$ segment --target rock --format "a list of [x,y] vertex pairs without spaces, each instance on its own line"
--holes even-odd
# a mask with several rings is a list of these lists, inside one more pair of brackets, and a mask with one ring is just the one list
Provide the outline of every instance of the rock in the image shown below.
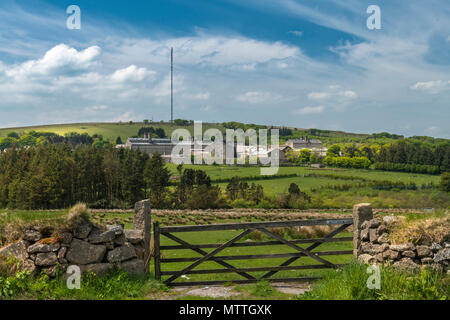
[[124,261],[132,259],[136,257],[136,253],[134,247],[128,243],[124,245],[116,248],[115,249],[108,252],[107,257],[108,262],[115,263]]
[[93,244],[97,244],[109,242],[114,240],[115,236],[115,232],[114,230],[110,230],[103,232],[102,232],[99,230],[92,230],[90,234],[88,240],[89,238],[89,242]]
[[358,261],[365,264],[369,264],[373,262],[374,262],[375,258],[372,256],[368,254],[363,254],[358,256]]
[[369,254],[373,252],[373,245],[370,243],[363,243],[362,245],[361,243],[361,248],[360,248],[362,253],[365,253]]
[[432,264],[434,260],[432,259],[434,258],[427,257],[426,258],[422,258],[421,261],[421,263],[426,265],[431,264]]
[[364,221],[361,225],[361,229],[369,229],[369,221],[371,220],[366,220],[368,221]]
[[369,228],[372,228],[377,229],[381,224],[381,220],[376,218],[375,219],[371,219],[368,223]]
[[58,263],[58,259],[56,254],[53,252],[49,252],[45,253],[38,253],[36,257],[35,262],[36,266],[42,266],[44,267],[49,266],[53,266],[57,264]]
[[135,259],[133,260],[127,261],[120,264],[119,267],[123,270],[132,275],[140,275],[145,274],[145,268],[143,260]]
[[389,258],[391,260],[397,260],[400,256],[400,252],[391,250],[387,250],[385,256]]
[[445,248],[450,248],[450,243],[449,242],[445,242],[444,245]]
[[372,255],[375,255],[383,252],[389,248],[389,245],[385,244],[386,245],[373,244],[369,243],[365,243],[361,245],[361,250],[364,254],[365,253]]
[[31,274],[29,275],[34,275],[36,274],[38,270],[35,264],[32,260],[28,259],[21,261],[19,266],[20,270],[25,271],[27,271]]
[[448,262],[450,259],[450,248],[445,248],[440,251],[435,255],[434,260],[437,263]]
[[116,234],[116,238],[114,240],[114,245],[119,246],[124,245],[126,242],[126,238],[124,234],[123,233],[117,236]]
[[375,229],[371,228],[370,230],[369,228],[369,241],[373,243],[376,243],[378,238],[377,231],[377,229]]
[[390,246],[391,250],[398,251],[403,251],[414,250],[414,245],[411,243],[407,243],[403,244],[397,245],[392,245]]
[[57,271],[57,267],[55,266],[53,267],[47,268],[43,268],[42,271],[46,274],[51,278],[52,278],[56,277]]
[[382,253],[383,251],[383,249],[381,245],[375,244],[372,247],[373,251],[372,252],[373,254]]
[[138,259],[144,260],[145,258],[145,250],[143,246],[139,245],[135,245],[134,248],[135,246],[135,251]]
[[393,266],[395,268],[402,269],[400,270],[412,271],[420,269],[420,266],[413,261],[412,259],[408,258],[402,258],[401,260],[394,263]]
[[427,257],[428,257],[432,256],[432,252],[431,248],[427,246],[421,245],[416,247],[418,257],[422,258]]
[[411,250],[406,250],[408,251],[403,251],[402,254],[404,257],[407,257],[412,259],[416,257],[416,253],[415,252]]
[[66,255],[66,259],[70,262],[79,265],[98,263],[102,261],[105,255],[106,251],[106,246],[102,245],[94,245],[78,239],[73,239],[70,247]]
[[111,230],[115,232],[115,236],[119,236],[123,234],[124,228],[122,226],[118,225],[107,225],[106,227],[108,231],[112,231]]
[[80,271],[81,269],[82,274],[91,273],[93,273],[100,277],[105,276],[109,271],[114,269],[114,265],[109,263],[95,263],[97,264],[92,264],[84,265],[80,266]]
[[36,242],[42,239],[42,236],[40,232],[35,230],[28,230],[24,232],[23,239],[32,242]]
[[440,244],[436,243],[433,242],[431,248],[433,252],[437,252],[442,249],[442,246]]
[[65,256],[67,252],[67,247],[63,247],[58,251],[58,255],[57,255],[59,263],[63,264],[67,264],[68,262],[65,258]]
[[426,269],[441,273],[444,269],[442,265],[435,263],[431,263],[433,264],[428,264],[421,266],[425,269]]
[[114,243],[114,241],[110,241],[110,242],[105,243],[105,245],[108,251],[109,250],[113,250],[115,246]]
[[380,236],[386,233],[387,231],[387,227],[383,224],[381,224],[377,229],[377,234]]
[[72,242],[73,236],[71,233],[65,232],[67,233],[61,233],[59,236],[61,240],[61,243],[64,244],[70,244]]
[[6,246],[0,249],[0,256],[2,256],[7,257],[12,256],[18,260],[23,260],[27,258],[27,250],[28,242],[24,240],[21,240]]
[[60,244],[59,243],[51,244],[45,244],[35,243],[35,244],[28,247],[27,251],[30,253],[42,253],[55,252],[59,250],[60,246]]
[[29,254],[29,257],[28,258],[33,261],[35,261],[37,254]]
[[137,244],[143,242],[144,238],[143,232],[139,230],[124,230],[124,233],[127,241],[133,244]]
[[88,237],[90,233],[93,228],[93,225],[89,222],[85,222],[77,226],[73,232],[74,237],[81,239],[83,239],[88,238]]
[[369,229],[363,229],[362,231],[361,229],[360,238],[362,241],[366,241],[369,240]]
[[377,242],[381,243],[382,244],[388,244],[390,242],[389,235],[387,233],[383,233],[382,235],[378,237]]

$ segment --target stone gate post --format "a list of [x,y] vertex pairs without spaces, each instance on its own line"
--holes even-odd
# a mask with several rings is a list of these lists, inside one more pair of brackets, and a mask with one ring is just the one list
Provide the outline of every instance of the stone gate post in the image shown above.
[[133,228],[142,232],[144,239],[144,244],[145,252],[144,257],[145,269],[147,273],[149,270],[149,266],[151,251],[150,253],[151,231],[151,207],[150,200],[145,200],[135,203],[135,212],[133,224]]
[[370,203],[361,203],[363,204],[358,204],[354,206],[353,211],[353,220],[354,224],[353,239],[353,248],[354,258],[357,260],[360,247],[361,240],[360,239],[361,227],[364,222],[373,219],[372,207]]

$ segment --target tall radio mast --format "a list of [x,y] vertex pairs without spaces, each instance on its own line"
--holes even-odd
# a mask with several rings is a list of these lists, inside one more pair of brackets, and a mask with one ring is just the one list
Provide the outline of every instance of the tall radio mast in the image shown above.
[[173,123],[173,48],[171,48],[171,123]]

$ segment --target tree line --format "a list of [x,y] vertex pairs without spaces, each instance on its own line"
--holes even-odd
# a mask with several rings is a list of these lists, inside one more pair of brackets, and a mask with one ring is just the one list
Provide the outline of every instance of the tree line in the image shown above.
[[372,166],[378,170],[412,172],[417,173],[438,174],[444,172],[450,171],[450,141],[443,139],[434,139],[426,137],[416,137],[396,141],[385,145],[369,144],[365,144],[358,146],[354,144],[345,144],[341,145],[335,144],[330,146],[325,157],[321,157],[307,149],[300,150],[299,152],[288,152],[287,157],[290,162],[301,164],[316,163],[322,163],[328,166],[334,167],[351,168],[362,168],[366,169]]
[[102,148],[91,145],[79,145],[73,149],[70,144],[44,144],[33,148],[10,148],[0,154],[0,207],[7,208],[32,209],[56,209],[69,207],[78,202],[86,202],[92,207],[129,207],[145,197],[145,187],[144,170],[149,158],[147,154],[127,149]]

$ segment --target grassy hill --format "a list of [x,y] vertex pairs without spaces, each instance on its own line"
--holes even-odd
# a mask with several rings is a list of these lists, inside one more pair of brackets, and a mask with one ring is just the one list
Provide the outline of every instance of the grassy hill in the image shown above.
[[[113,141],[119,136],[124,140],[129,137],[137,135],[139,129],[144,126],[144,123],[108,123],[85,123],[63,124],[48,125],[24,127],[0,129],[0,137],[5,137],[10,132],[16,132],[21,135],[30,131],[43,132],[53,132],[62,135],[70,132],[87,133],[92,136],[93,134],[101,135],[106,139]],[[170,135],[173,130],[177,128],[169,123],[153,123],[148,126],[160,127],[164,129],[166,133]]]
[[[95,134],[100,135],[114,142],[119,135],[124,142],[128,137],[136,136],[139,129],[145,126],[151,126],[155,128],[162,128],[169,137],[174,130],[178,128],[188,129],[193,134],[193,126],[179,126],[165,122],[157,122],[146,124],[142,122],[124,123],[111,123],[105,122],[103,123],[85,123],[63,124],[46,125],[0,129],[0,138],[5,137],[11,132],[15,132],[22,135],[30,131],[45,132],[53,132],[62,135],[70,132],[87,133],[91,136]],[[378,135],[351,133],[340,131],[336,131],[313,129],[290,128],[292,131],[292,136],[280,137],[280,143],[284,143],[286,139],[305,137],[321,139],[326,146],[334,143],[367,143],[375,142],[381,144],[392,142],[402,136],[388,135]],[[217,128],[223,132],[226,130],[223,124],[217,123],[203,123],[203,129],[204,131],[210,128]]]

